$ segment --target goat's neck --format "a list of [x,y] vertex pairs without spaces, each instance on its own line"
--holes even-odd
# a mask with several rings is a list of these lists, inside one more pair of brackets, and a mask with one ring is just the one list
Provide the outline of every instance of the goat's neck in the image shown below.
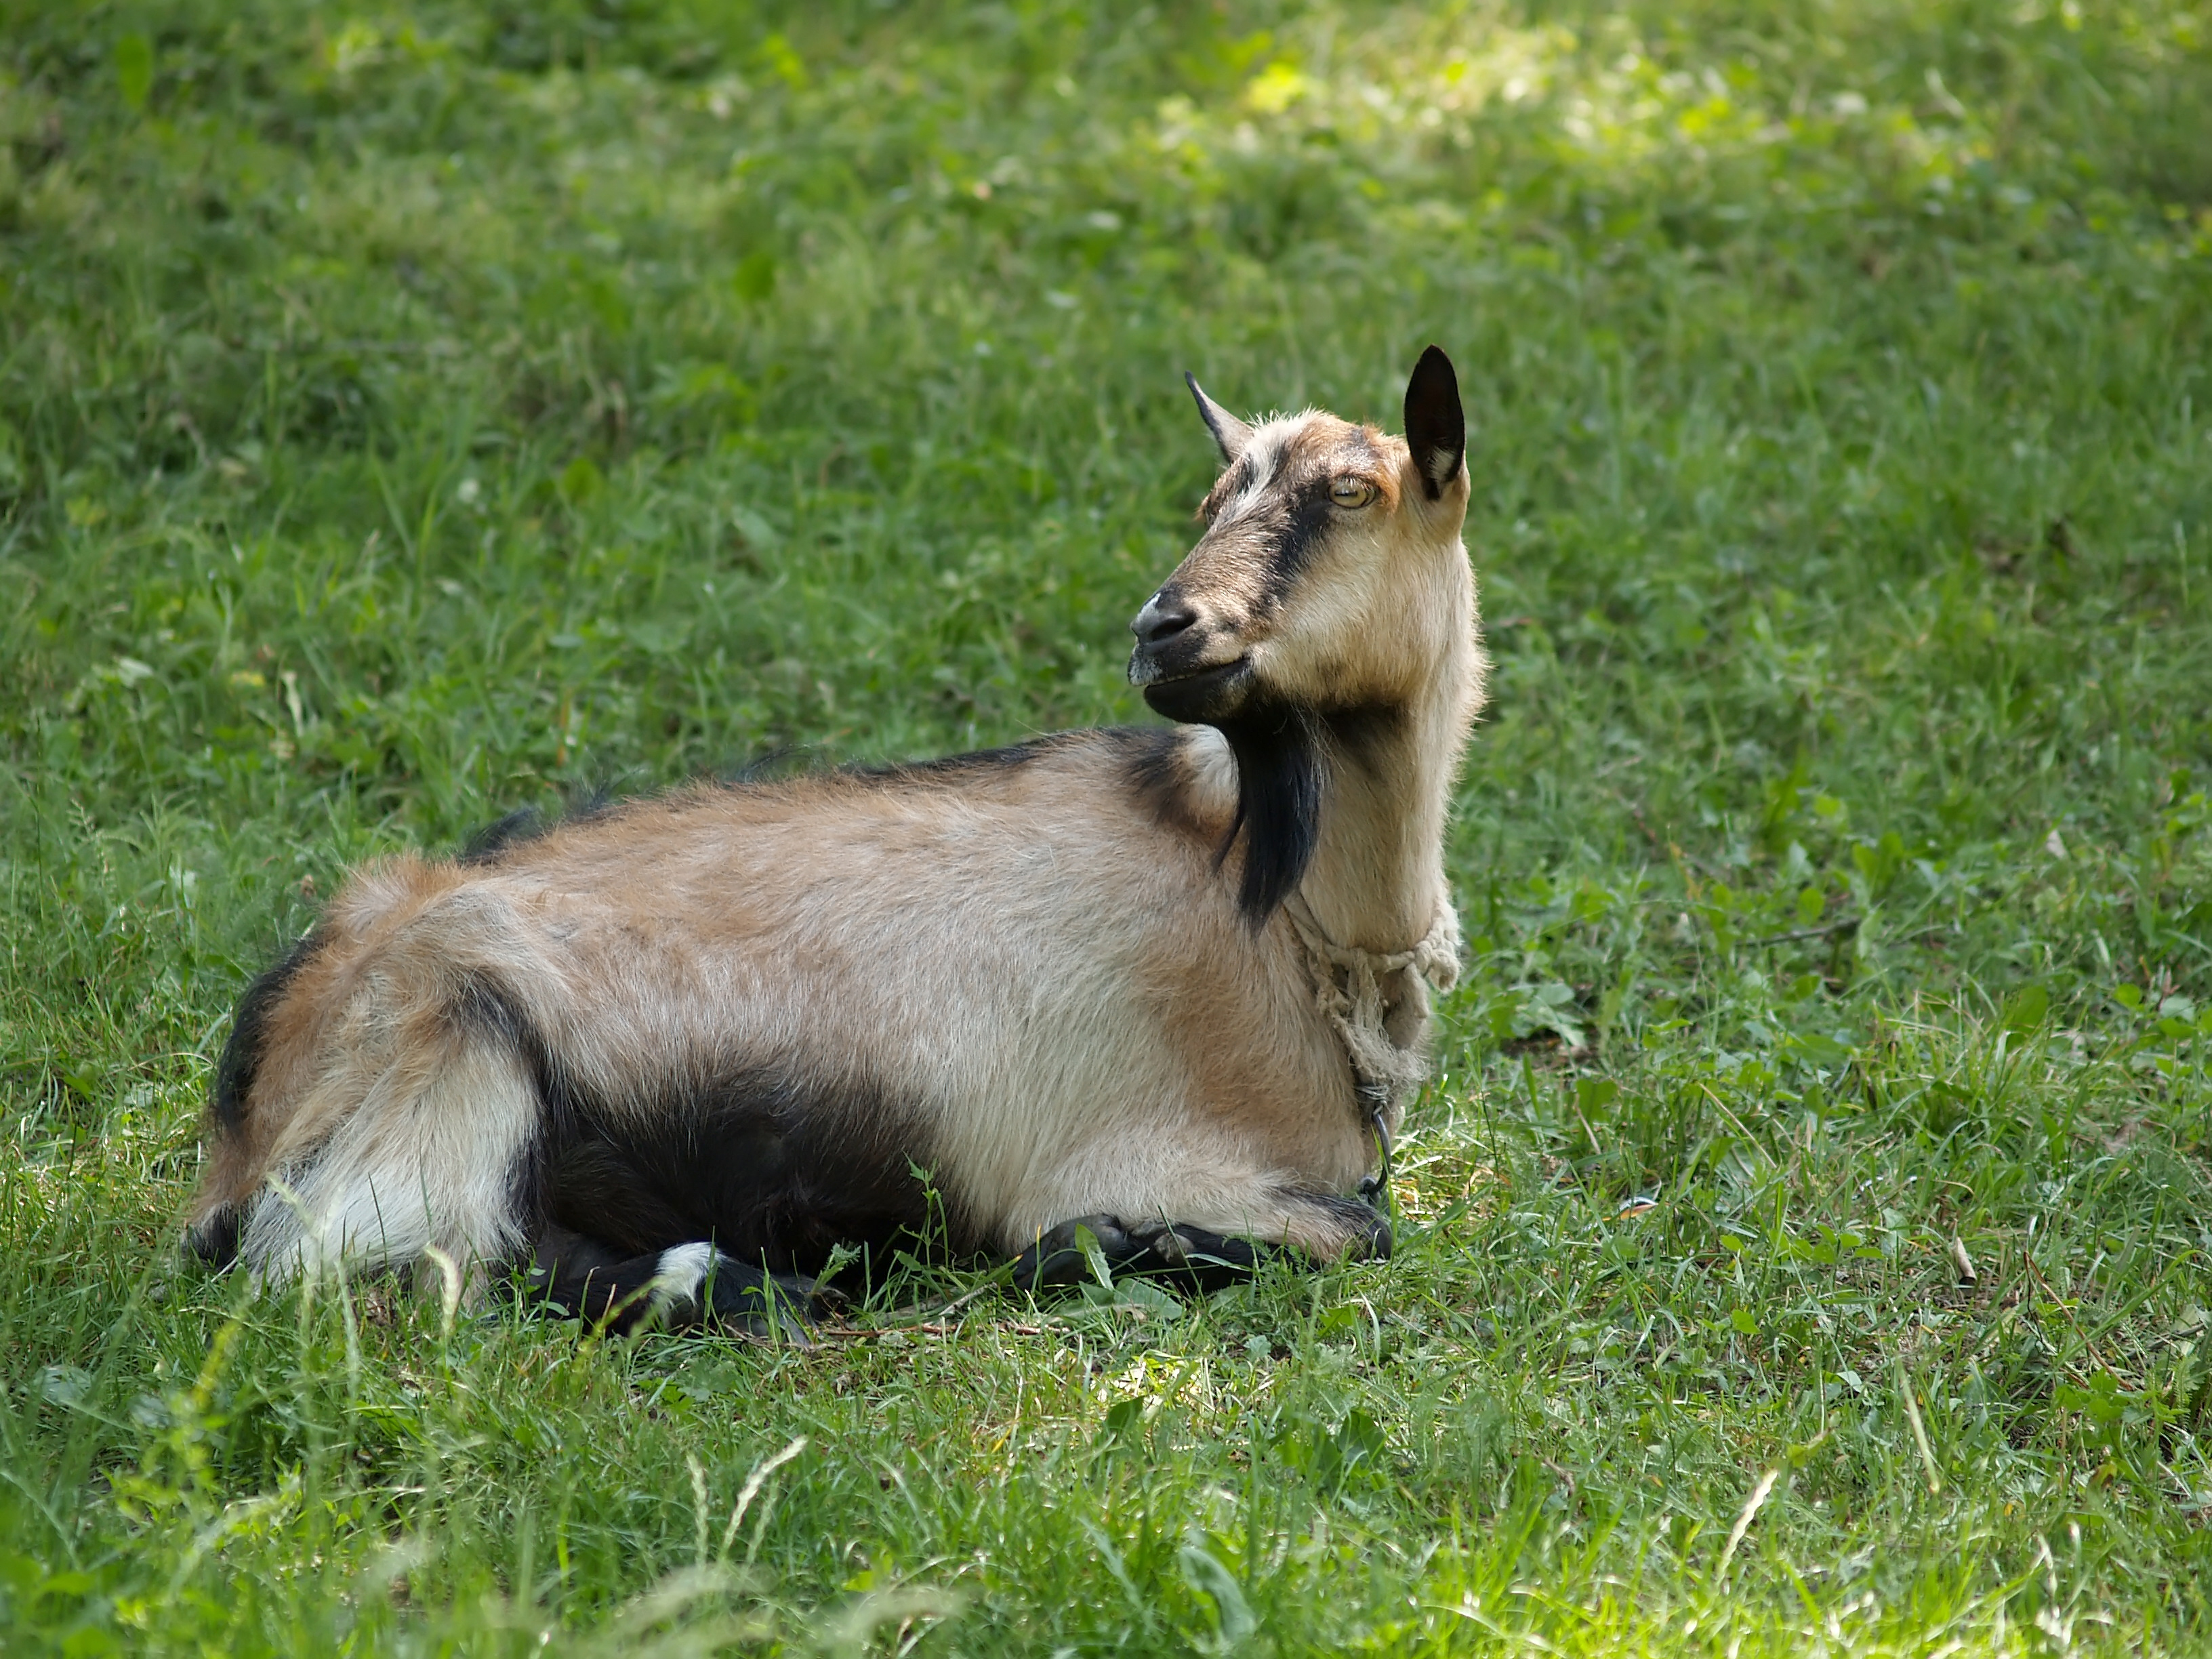
[[1401,707],[1334,719],[1324,750],[1320,836],[1298,890],[1322,932],[1335,944],[1382,952],[1405,951],[1429,933],[1448,897],[1442,842],[1468,727],[1480,694],[1480,666],[1470,608],[1468,628],[1426,683]]

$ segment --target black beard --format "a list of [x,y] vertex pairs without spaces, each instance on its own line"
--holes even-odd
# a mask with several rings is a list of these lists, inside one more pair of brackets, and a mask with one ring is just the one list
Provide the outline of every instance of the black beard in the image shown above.
[[1317,846],[1322,805],[1322,725],[1310,710],[1261,703],[1216,723],[1231,745],[1237,766],[1238,799],[1236,815],[1217,856],[1217,865],[1224,862],[1241,836],[1244,849],[1237,902],[1239,911],[1256,933],[1298,885]]

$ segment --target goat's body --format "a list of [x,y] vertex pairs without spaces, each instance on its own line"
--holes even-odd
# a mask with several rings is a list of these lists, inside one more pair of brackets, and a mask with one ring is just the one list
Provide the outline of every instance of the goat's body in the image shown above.
[[401,858],[364,871],[339,896],[254,1028],[201,1224],[246,1205],[240,1253],[264,1273],[338,1251],[355,1261],[411,1262],[433,1245],[460,1261],[516,1261],[544,1221],[641,1253],[702,1239],[779,1269],[816,1266],[832,1244],[926,1226],[926,1170],[956,1245],[1015,1251],[1067,1216],[1165,1217],[1338,1254],[1348,1240],[1340,1206],[1310,1200],[1354,1186],[1373,1155],[1348,1068],[1282,917],[1255,941],[1216,866],[1236,800],[1218,737],[1195,730],[1085,732],[925,768],[689,790],[573,822],[472,864]]
[[1462,417],[1450,365],[1432,347],[1408,384],[1406,441],[1314,412],[1248,427],[1198,394],[1227,465],[1204,510],[1208,532],[1137,616],[1130,678],[1181,730],[1090,731],[917,767],[686,790],[592,814],[453,862],[397,858],[358,874],[295,955],[247,993],[216,1079],[213,1153],[191,1230],[198,1248],[272,1279],[336,1262],[404,1267],[443,1255],[477,1283],[527,1263],[556,1297],[596,1318],[664,1285],[709,1316],[750,1316],[775,1297],[766,1275],[811,1271],[837,1246],[940,1229],[955,1249],[1024,1251],[1032,1279],[1082,1267],[1073,1243],[1092,1255],[1249,1268],[1258,1240],[1325,1259],[1389,1247],[1388,1224],[1352,1196],[1423,1058],[1430,985],[1448,983],[1457,949],[1441,852],[1453,775],[1483,688],[1472,572],[1458,536],[1467,500]]

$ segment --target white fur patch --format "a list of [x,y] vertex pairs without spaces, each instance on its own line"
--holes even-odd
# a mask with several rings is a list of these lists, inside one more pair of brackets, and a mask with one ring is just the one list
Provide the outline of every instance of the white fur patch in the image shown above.
[[1184,750],[1189,762],[1194,804],[1207,816],[1224,816],[1234,811],[1238,798],[1238,773],[1234,754],[1226,737],[1216,727],[1201,726],[1187,728]]
[[508,1055],[467,1045],[454,1053],[423,1054],[380,1067],[373,1055],[350,1055],[368,1075],[341,1066],[322,1085],[343,1095],[357,1091],[362,1104],[343,1118],[322,1153],[286,1181],[273,1179],[255,1200],[246,1224],[240,1255],[258,1276],[283,1279],[349,1261],[366,1267],[413,1262],[434,1244],[471,1271],[507,1256],[520,1240],[509,1175],[538,1118],[536,1090]]
[[1271,421],[1258,427],[1239,460],[1245,469],[1245,482],[1238,492],[1225,503],[1213,521],[1217,526],[1231,522],[1253,508],[1261,500],[1273,483],[1299,422]]
[[718,1254],[714,1245],[702,1242],[672,1247],[660,1254],[653,1288],[656,1300],[696,1302]]

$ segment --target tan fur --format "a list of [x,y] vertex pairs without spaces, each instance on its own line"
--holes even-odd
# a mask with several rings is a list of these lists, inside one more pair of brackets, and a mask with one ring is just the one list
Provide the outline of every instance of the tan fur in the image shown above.
[[[526,1068],[458,1014],[475,983],[498,982],[571,1076],[618,1121],[664,1112],[735,1061],[772,1065],[830,1089],[866,1082],[911,1109],[914,1160],[932,1170],[963,1237],[1007,1252],[1075,1215],[1162,1218],[1339,1254],[1353,1241],[1340,1214],[1297,1196],[1349,1192],[1374,1153],[1340,1044],[1317,1011],[1304,956],[1281,914],[1254,933],[1218,856],[1237,808],[1236,761],[1217,731],[1195,725],[1177,731],[1170,779],[1152,792],[1132,784],[1126,739],[1083,732],[1048,741],[1026,763],[683,790],[568,824],[479,868],[402,857],[360,872],[320,924],[325,940],[274,1006],[241,1121],[216,1141],[195,1224],[244,1206],[241,1255],[257,1273],[280,1276],[329,1259],[404,1265],[433,1248],[477,1262],[507,1261],[528,1243],[514,1183],[544,1111]],[[1174,578],[1276,695],[1382,711],[1358,750],[1328,755],[1322,836],[1300,894],[1331,939],[1383,951],[1419,939],[1447,902],[1441,844],[1451,782],[1483,687],[1472,576],[1458,533],[1468,493],[1464,471],[1430,502],[1402,441],[1317,413],[1261,424],[1250,441],[1280,462],[1274,477],[1357,474],[1377,487],[1374,502],[1332,523],[1296,586],[1272,598],[1259,554],[1237,531],[1251,502],[1222,488],[1206,503],[1212,526]]]

